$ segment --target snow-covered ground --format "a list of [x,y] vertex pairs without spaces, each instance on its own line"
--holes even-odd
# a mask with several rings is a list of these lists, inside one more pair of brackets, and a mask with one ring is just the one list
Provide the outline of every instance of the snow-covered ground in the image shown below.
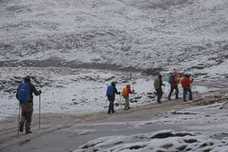
[[[166,73],[174,68],[180,71],[193,73],[194,81],[193,87],[194,95],[207,92],[214,88],[206,87],[197,82],[210,82],[223,84],[228,76],[227,64],[228,60],[228,0],[222,0],[1,0],[0,13],[0,119],[17,116],[18,110],[18,102],[15,97],[15,90],[24,76],[31,75],[32,81],[42,92],[42,113],[88,113],[107,110],[107,101],[105,95],[106,86],[112,81],[118,81],[117,87],[120,91],[125,84],[131,84],[136,92],[131,98],[131,107],[155,102],[153,84],[154,74],[158,72]],[[220,109],[220,104],[176,111],[165,114],[156,120],[146,121],[126,122],[136,128],[144,127],[156,123],[166,126],[180,125],[182,129],[166,130],[144,134],[103,137],[89,142],[78,148],[75,152],[103,151],[128,152],[134,151],[175,152],[188,151],[192,152],[199,151],[223,152],[227,151],[227,109]],[[96,130],[77,130],[80,135],[96,132]],[[38,97],[34,98],[34,112],[38,113]],[[170,86],[166,83],[164,90],[166,98]],[[117,95],[117,104],[124,101]],[[121,105],[115,108],[122,108]]]
[[[133,90],[135,90],[135,94],[131,95],[131,106],[135,106],[152,103],[156,102],[153,85],[153,77],[149,76],[145,76],[139,73],[118,72],[99,70],[71,69],[53,68],[48,68],[2,68],[0,73],[1,77],[0,81],[1,87],[1,91],[0,95],[1,99],[0,106],[1,107],[0,118],[11,117],[17,115],[18,111],[18,102],[15,97],[15,91],[23,76],[32,73],[32,81],[37,87],[37,89],[42,89],[41,102],[41,109],[43,113],[75,113],[79,114],[85,113],[89,113],[107,110],[108,102],[105,95],[107,87],[111,81],[118,81],[117,88],[121,93],[123,87],[127,84],[131,84]],[[209,88],[202,86],[193,86],[194,95],[200,93],[204,93],[210,90]],[[37,113],[39,106],[39,98],[34,96],[34,112]],[[169,83],[163,82],[167,85],[164,86],[164,101],[167,98],[169,89]],[[121,96],[117,96],[116,103],[123,104],[124,100]],[[180,98],[182,95],[182,89],[180,89]],[[118,106],[115,108],[123,108],[123,106]]]
[[[127,136],[122,135],[110,136],[103,137],[90,141],[85,144],[81,146],[73,152],[90,152],[94,151],[101,152],[163,152],[207,152],[225,152],[228,150],[227,133],[228,122],[226,116],[227,118],[227,105],[225,106],[217,103],[209,106],[203,106],[194,108],[190,108],[182,110],[170,112],[166,114],[163,113],[163,117],[148,121],[126,122],[130,125],[134,126],[134,124],[138,128],[152,125],[158,123],[164,126],[169,126],[174,129],[174,130],[160,130],[162,131],[140,134],[134,134]],[[183,129],[175,129],[174,128],[178,126]],[[222,105],[225,109],[220,109]]]

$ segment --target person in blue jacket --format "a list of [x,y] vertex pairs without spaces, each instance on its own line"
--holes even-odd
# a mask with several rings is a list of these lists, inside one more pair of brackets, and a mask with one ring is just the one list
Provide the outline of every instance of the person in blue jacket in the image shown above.
[[106,93],[106,95],[108,99],[109,103],[108,114],[114,113],[115,112],[114,109],[115,96],[116,94],[120,94],[116,88],[116,82],[111,82],[111,83],[108,87]]

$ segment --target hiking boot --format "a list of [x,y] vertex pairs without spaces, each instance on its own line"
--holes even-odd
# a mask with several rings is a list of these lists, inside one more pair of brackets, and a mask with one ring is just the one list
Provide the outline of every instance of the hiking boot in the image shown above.
[[19,130],[21,132],[23,132],[23,127],[20,127]]
[[31,134],[33,132],[30,130],[25,132],[27,133],[25,134]]
[[24,128],[24,125],[21,125],[20,123],[19,127],[19,131],[22,132],[23,132]]

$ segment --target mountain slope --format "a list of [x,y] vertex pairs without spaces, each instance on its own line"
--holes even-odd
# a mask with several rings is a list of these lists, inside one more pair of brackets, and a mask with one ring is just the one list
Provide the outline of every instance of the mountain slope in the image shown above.
[[195,0],[111,0],[107,1],[103,0],[49,0],[45,1],[41,0],[36,0],[32,1],[26,0],[12,0],[6,1],[2,0],[0,8],[0,58],[2,66],[5,61],[42,60],[55,60],[55,62],[64,62],[73,61],[78,64],[85,63],[114,64],[123,67],[134,67],[140,69],[159,67],[166,69],[174,66],[183,69],[196,69],[196,72],[202,73],[202,69],[215,67],[227,61],[228,55],[228,43],[227,39],[228,19],[228,2],[225,0]]

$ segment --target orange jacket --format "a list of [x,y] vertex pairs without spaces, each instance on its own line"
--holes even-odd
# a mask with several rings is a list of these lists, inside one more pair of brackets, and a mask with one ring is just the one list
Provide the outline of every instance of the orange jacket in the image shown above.
[[183,88],[190,88],[193,81],[190,77],[188,78],[189,77],[185,77],[181,80],[181,84]]
[[131,90],[130,86],[125,86],[122,91],[122,96],[125,97],[129,97],[129,94],[133,93]]

